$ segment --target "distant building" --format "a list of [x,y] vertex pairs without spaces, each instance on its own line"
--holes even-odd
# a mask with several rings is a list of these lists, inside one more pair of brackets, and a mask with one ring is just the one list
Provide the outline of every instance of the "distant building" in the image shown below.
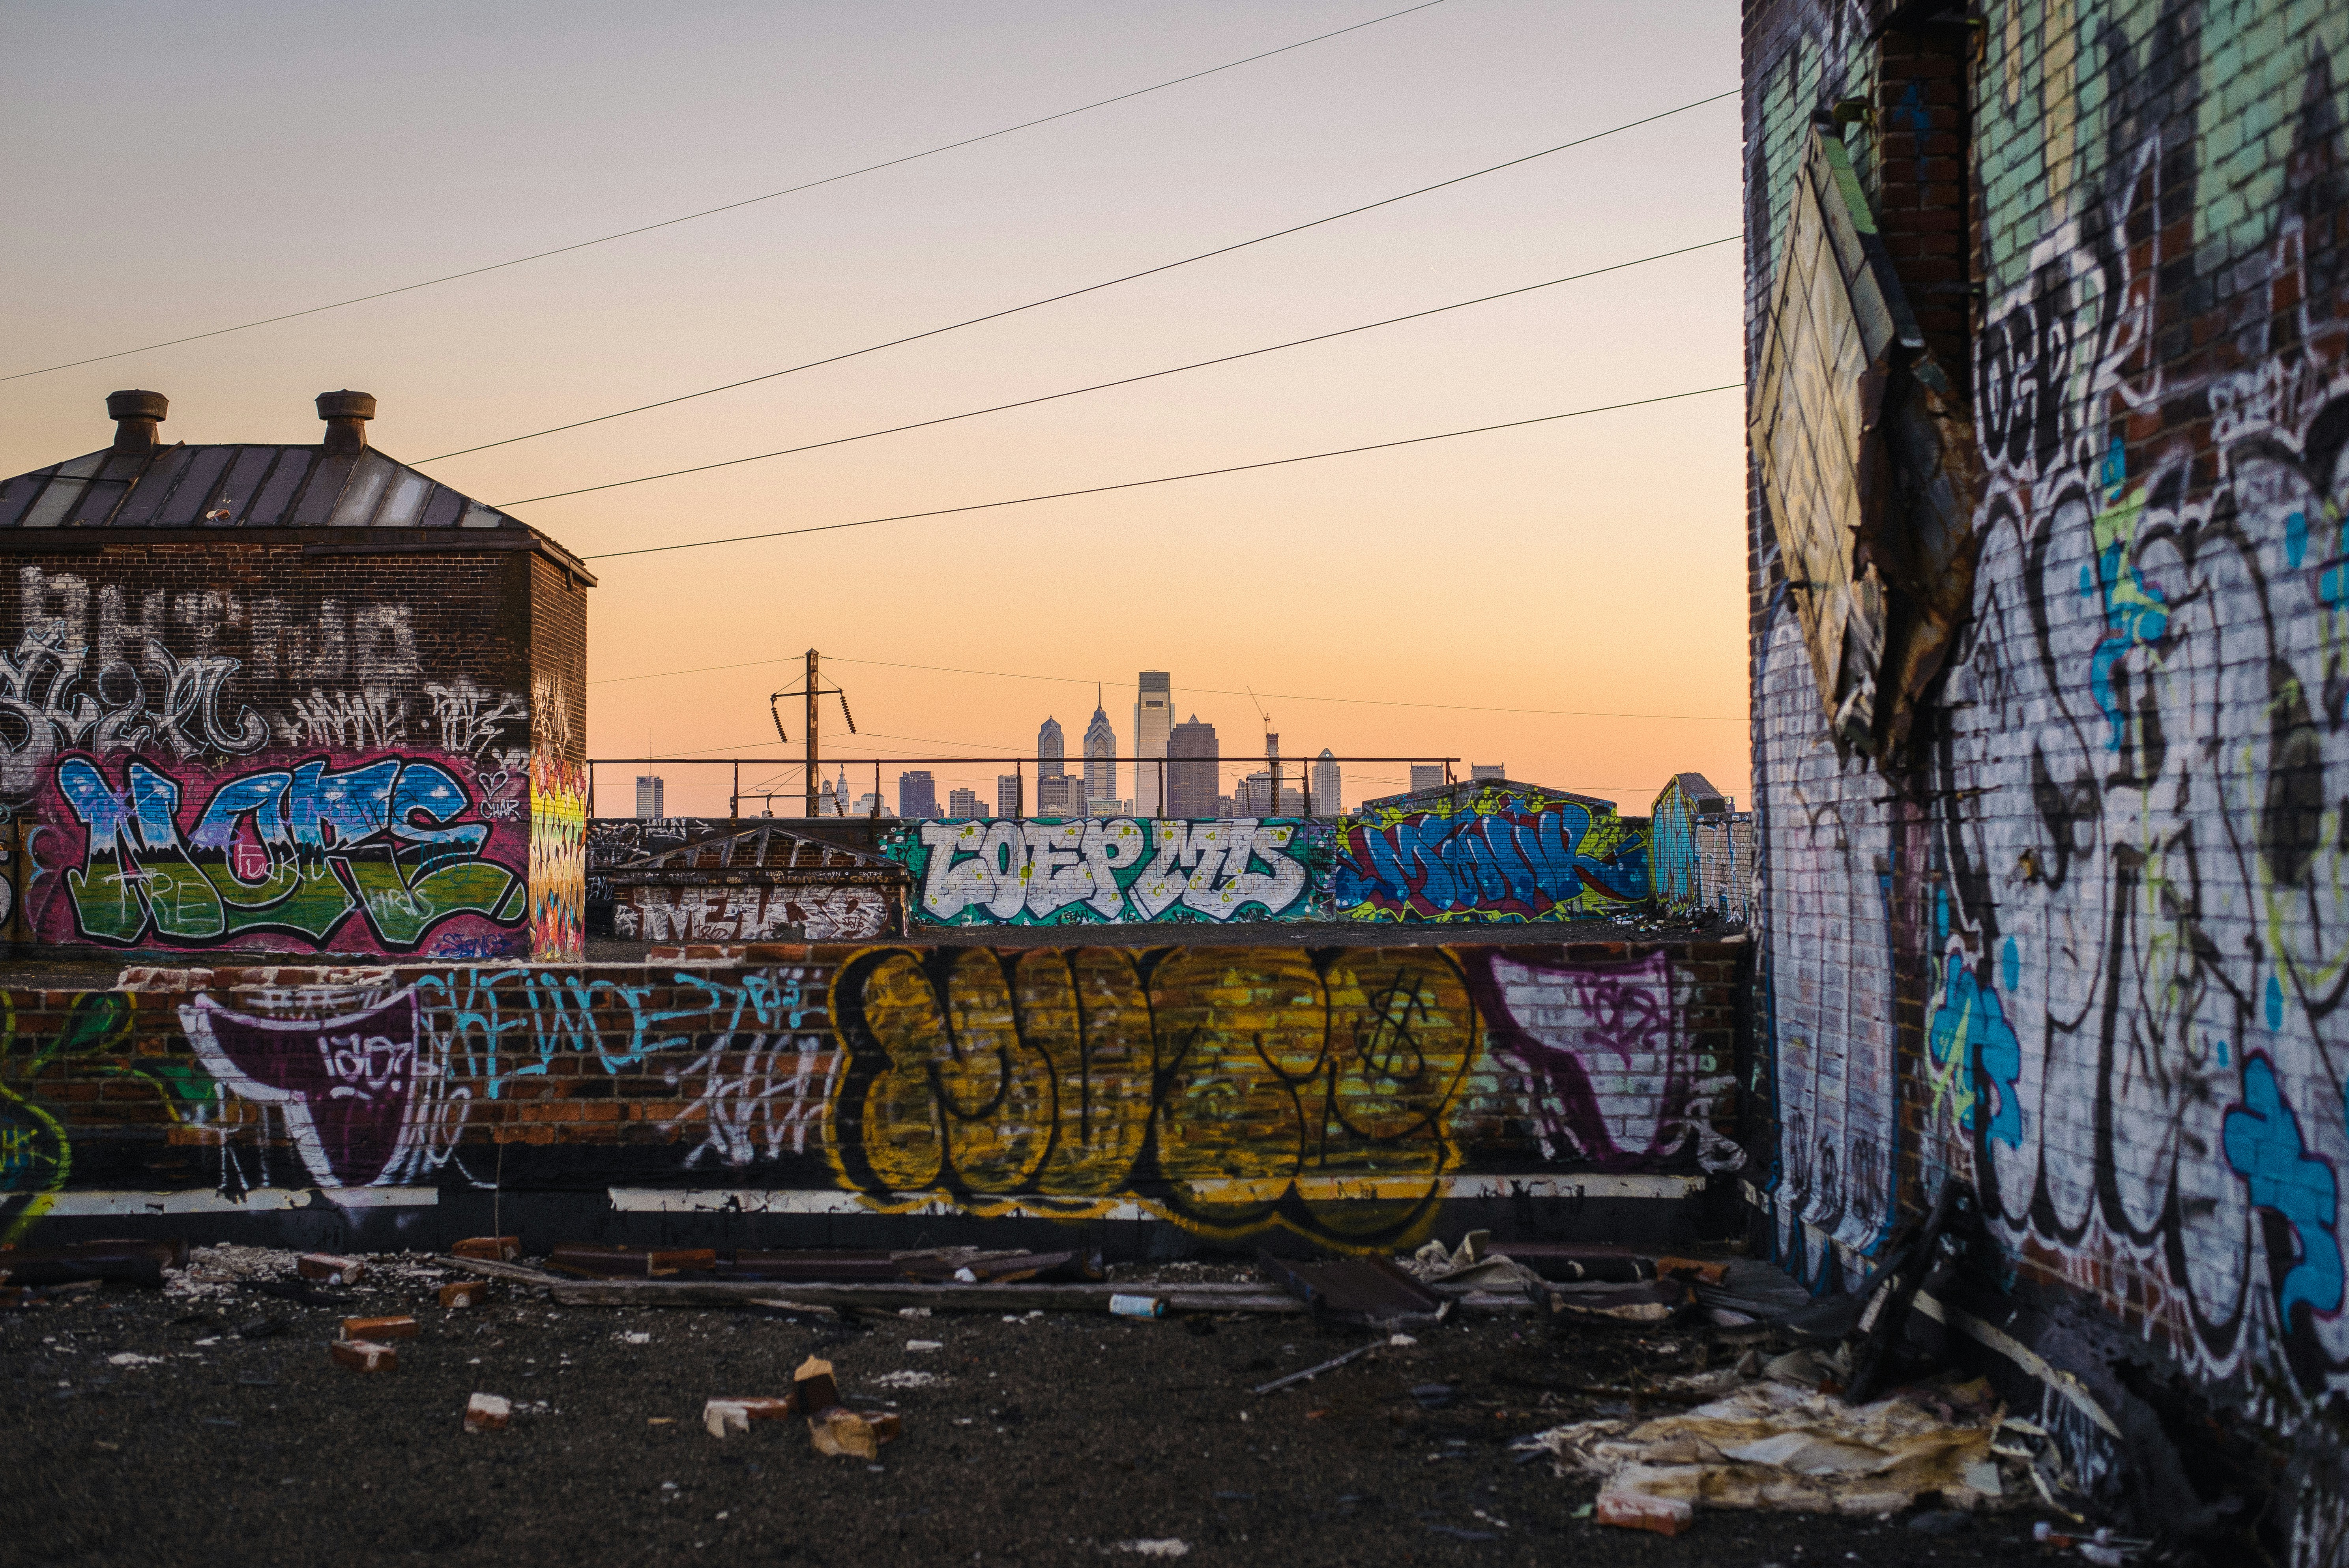
[[1081,776],[1062,772],[1060,776],[1040,778],[1036,786],[1035,815],[1047,818],[1081,817],[1085,814]]
[[1416,793],[1423,790],[1442,789],[1446,783],[1444,766],[1438,764],[1415,764],[1410,766],[1410,792]]
[[1272,815],[1272,777],[1269,769],[1260,769],[1247,775],[1238,781],[1233,799],[1235,815],[1246,818],[1260,818]]
[[1017,819],[1025,815],[1022,795],[1022,777],[1016,775],[999,775],[996,783],[996,817],[1007,819]]
[[1232,795],[1217,795],[1214,815],[1220,819],[1231,819],[1237,815],[1235,799]]
[[658,776],[637,776],[636,779],[636,815],[638,820],[652,820],[665,819],[665,780]]
[[1037,746],[1038,775],[1040,780],[1064,777],[1065,742],[1062,729],[1055,718],[1048,717],[1039,730]]
[[876,792],[867,791],[858,797],[853,809],[853,814],[861,818],[878,818],[887,815],[882,806],[881,799]]
[[935,819],[939,815],[932,774],[926,769],[901,773],[898,783],[898,816],[906,819]]
[[[820,781],[814,815],[818,817],[835,817],[843,814],[842,806],[831,780]],[[771,811],[761,814],[771,815]]]
[[1169,672],[1140,672],[1134,716],[1136,787],[1133,797],[1136,815],[1153,817],[1166,815],[1163,797],[1166,789],[1162,760],[1170,755],[1167,748],[1171,727],[1171,677]]
[[1506,775],[1506,765],[1497,764],[1471,764],[1471,781],[1505,779]]
[[1330,748],[1325,748],[1310,767],[1311,813],[1318,816],[1335,816],[1342,810],[1342,779],[1340,768]]
[[1094,801],[1115,801],[1117,784],[1117,738],[1097,694],[1097,706],[1084,738],[1084,792],[1088,815],[1102,814],[1092,808]]
[[1188,721],[1172,727],[1166,743],[1167,796],[1164,815],[1175,819],[1199,819],[1218,816],[1219,743],[1214,725],[1201,722],[1195,713]]
[[1102,819],[1112,819],[1132,816],[1131,802],[1126,799],[1118,798],[1089,799],[1087,816]]
[[[980,800],[976,791],[967,788],[956,788],[949,791],[947,816],[953,819],[975,819],[984,815]],[[913,815],[911,811],[905,811],[905,815]],[[903,799],[903,792],[901,785],[901,805]]]

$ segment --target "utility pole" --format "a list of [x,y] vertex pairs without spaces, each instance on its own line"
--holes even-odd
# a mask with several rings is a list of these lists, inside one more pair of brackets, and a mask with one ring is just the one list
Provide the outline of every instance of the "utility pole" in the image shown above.
[[857,731],[843,690],[820,686],[820,653],[811,646],[804,654],[803,693],[794,694],[786,689],[771,695],[770,705],[779,739],[789,744],[778,705],[783,696],[802,694],[804,700],[805,814],[812,819],[817,814],[820,777],[820,726],[819,697],[824,694],[838,696],[851,735]]
[[819,653],[811,646],[805,653],[804,691],[805,695],[805,814],[812,819],[817,812],[819,783]]

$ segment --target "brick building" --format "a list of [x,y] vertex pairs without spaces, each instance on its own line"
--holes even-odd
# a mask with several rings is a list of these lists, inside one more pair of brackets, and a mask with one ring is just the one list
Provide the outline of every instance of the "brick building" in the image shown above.
[[2349,598],[2342,524],[2349,492],[2349,154],[2335,64],[2349,46],[2349,11],[2319,5],[2210,6],[2180,0],[1996,0],[1986,6],[1749,0],[1744,46],[1758,1047],[1750,1134],[1756,1237],[1818,1289],[1848,1287],[1953,1178],[1975,1195],[1966,1266],[1924,1296],[1936,1325],[2056,1438],[2083,1491],[2226,1561],[2349,1561],[2339,1411],[2349,1383],[2342,1250],[2349,1045],[2339,1011],[2349,970]]
[[0,549],[15,583],[0,603],[0,799],[25,832],[5,892],[9,934],[18,944],[162,951],[231,949],[435,957],[580,957],[584,889],[585,567],[544,534],[369,448],[374,397],[347,391],[317,398],[326,438],[318,445],[165,445],[157,433],[169,410],[162,395],[132,390],[107,399],[118,428],[111,446],[0,482]]

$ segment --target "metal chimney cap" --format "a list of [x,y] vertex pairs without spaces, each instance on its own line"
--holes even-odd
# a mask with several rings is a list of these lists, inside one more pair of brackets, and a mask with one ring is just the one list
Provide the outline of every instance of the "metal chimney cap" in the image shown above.
[[377,399],[370,394],[346,389],[318,395],[316,400],[319,418],[331,422],[339,419],[371,420],[376,415]]
[[158,392],[134,389],[116,391],[108,396],[106,405],[108,417],[113,420],[140,419],[160,421],[168,417],[169,397]]

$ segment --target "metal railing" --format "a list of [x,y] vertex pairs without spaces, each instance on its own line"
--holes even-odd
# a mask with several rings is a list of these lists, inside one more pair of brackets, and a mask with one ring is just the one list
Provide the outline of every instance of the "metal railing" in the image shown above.
[[[588,815],[595,816],[595,770],[601,766],[731,767],[729,817],[740,820],[741,801],[804,796],[804,790],[742,792],[742,768],[872,767],[874,782],[872,819],[881,817],[883,769],[918,766],[1012,767],[1017,782],[1014,817],[1026,817],[1026,768],[1045,760],[1030,757],[957,757],[853,758],[611,758],[588,759]],[[1446,787],[1456,781],[1457,757],[1430,757],[1174,758],[1094,757],[1060,759],[1063,776],[1073,773],[1081,777],[1088,765],[1133,766],[1147,763],[1157,770],[1158,799],[1168,799],[1169,765],[1204,765],[1219,769],[1227,766],[1256,766],[1270,773],[1270,817],[1282,815],[1284,769],[1293,765],[1299,778],[1288,796],[1299,801],[1299,817],[1313,817],[1310,770],[1316,764],[1442,765]]]

